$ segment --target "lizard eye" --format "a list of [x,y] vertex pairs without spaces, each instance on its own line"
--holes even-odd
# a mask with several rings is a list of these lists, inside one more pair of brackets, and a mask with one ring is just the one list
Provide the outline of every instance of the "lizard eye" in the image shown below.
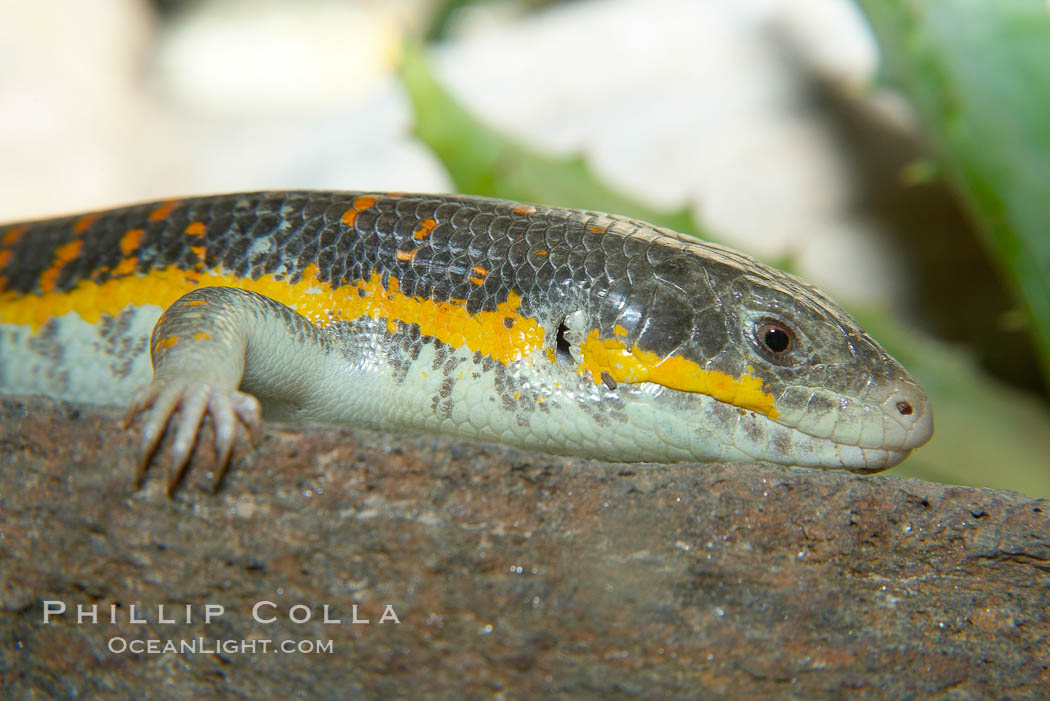
[[762,357],[773,363],[783,365],[790,364],[796,342],[796,335],[790,326],[780,320],[762,319],[755,324],[753,332],[753,342],[756,349]]

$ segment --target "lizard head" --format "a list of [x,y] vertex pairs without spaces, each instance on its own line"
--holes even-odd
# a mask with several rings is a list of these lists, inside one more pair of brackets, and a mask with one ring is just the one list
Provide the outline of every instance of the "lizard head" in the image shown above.
[[[932,411],[921,387],[858,323],[824,294],[800,280],[729,249],[675,235],[674,243],[649,247],[650,271],[621,294],[604,291],[596,324],[578,334],[580,370],[594,381],[637,394],[654,412],[650,430],[679,450],[697,456],[874,472],[891,467],[929,440],[933,430]],[[692,423],[677,420],[688,413]]]

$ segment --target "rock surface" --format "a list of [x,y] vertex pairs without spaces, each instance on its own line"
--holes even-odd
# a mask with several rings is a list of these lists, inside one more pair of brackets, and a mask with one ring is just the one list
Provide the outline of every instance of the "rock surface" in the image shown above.
[[[1007,492],[949,487],[911,480],[753,466],[613,465],[526,454],[508,448],[328,428],[292,429],[270,426],[254,455],[235,464],[216,493],[207,492],[208,476],[198,466],[169,501],[163,493],[164,468],[153,467],[140,491],[131,489],[133,435],[119,432],[117,411],[33,399],[0,399],[0,696],[45,698],[378,697],[442,698],[631,697],[937,698],[1040,697],[1050,696],[1050,503]],[[203,644],[205,652],[112,653],[135,640]],[[64,602],[68,610],[44,623],[44,601]],[[273,652],[282,641],[316,647],[314,653]],[[97,606],[98,622],[77,623],[77,607]],[[225,612],[205,623],[206,605],[222,605]]]

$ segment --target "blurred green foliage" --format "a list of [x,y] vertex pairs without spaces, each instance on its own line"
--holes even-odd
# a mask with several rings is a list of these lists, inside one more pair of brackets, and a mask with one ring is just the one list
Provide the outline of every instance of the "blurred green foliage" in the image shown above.
[[460,13],[483,5],[506,5],[519,12],[526,12],[542,8],[548,5],[556,4],[565,0],[444,0],[434,5],[424,36],[425,41],[434,41],[446,39],[450,34]]
[[1027,314],[1028,330],[1035,341],[1045,379],[1050,387],[1050,6],[1043,0],[857,0],[869,19],[881,46],[884,71],[910,100],[932,142],[942,169],[970,206],[984,234],[987,246]]
[[[934,439],[894,470],[893,474],[951,483],[1012,489],[1036,496],[1050,496],[1050,413],[1043,405],[982,374],[968,357],[906,328],[883,312],[853,309],[853,313],[875,337],[917,377],[929,393],[934,408],[936,428]],[[401,75],[415,115],[415,133],[442,161],[460,192],[628,215],[710,240],[687,211],[663,212],[648,207],[601,184],[580,158],[556,158],[538,154],[486,126],[461,106],[434,77],[420,52],[411,50],[405,54]]]

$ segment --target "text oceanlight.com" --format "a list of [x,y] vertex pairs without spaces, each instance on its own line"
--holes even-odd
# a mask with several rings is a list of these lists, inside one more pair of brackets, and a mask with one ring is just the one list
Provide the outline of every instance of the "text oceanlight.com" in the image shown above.
[[208,640],[200,637],[196,638],[175,640],[147,639],[128,639],[120,636],[110,638],[107,644],[109,651],[116,654],[207,654],[231,656],[241,654],[248,655],[278,653],[289,654],[330,654],[334,652],[334,642],[330,640],[287,640],[275,641],[267,639],[229,640]]

